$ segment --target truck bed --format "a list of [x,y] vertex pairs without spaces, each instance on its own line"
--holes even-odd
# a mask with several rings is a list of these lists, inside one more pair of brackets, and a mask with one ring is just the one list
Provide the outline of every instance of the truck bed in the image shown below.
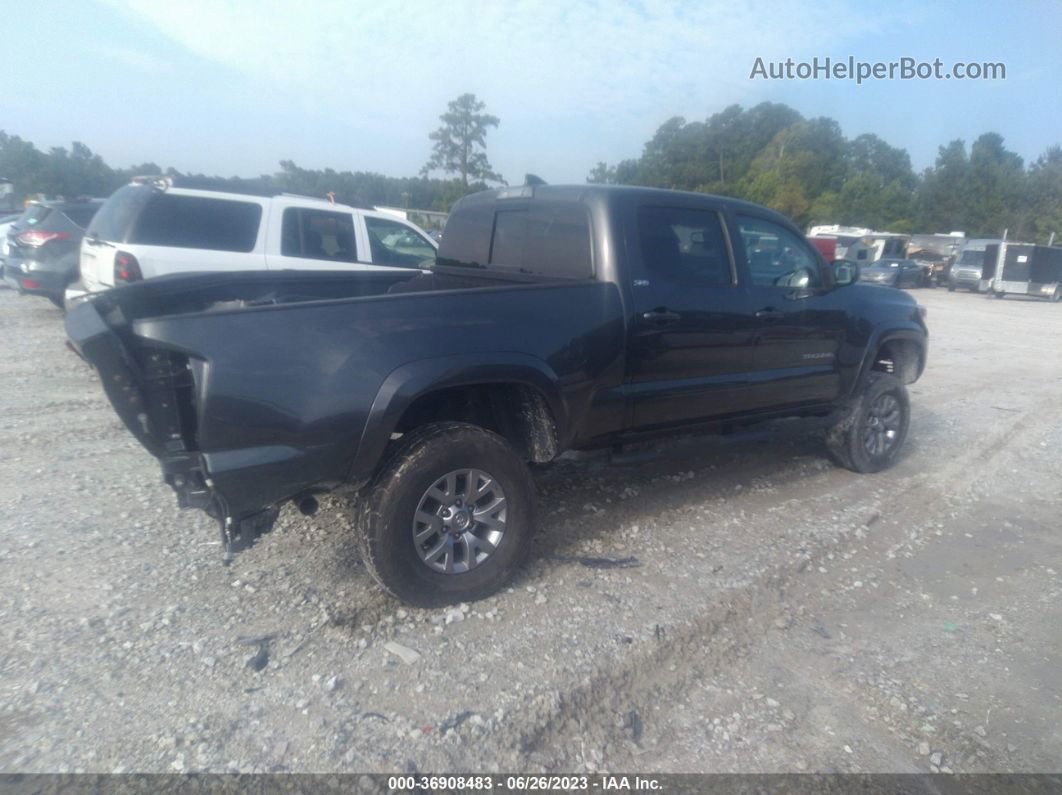
[[160,462],[182,505],[206,508],[220,518],[241,519],[297,495],[366,479],[420,381],[434,389],[495,378],[501,373],[531,382],[548,396],[564,442],[571,442],[569,429],[580,427],[599,388],[622,382],[624,323],[619,291],[613,284],[593,281],[519,282],[470,274],[294,271],[180,275],[149,280],[106,292],[74,309],[67,318],[67,331],[76,349],[99,371],[106,393],[127,426]]

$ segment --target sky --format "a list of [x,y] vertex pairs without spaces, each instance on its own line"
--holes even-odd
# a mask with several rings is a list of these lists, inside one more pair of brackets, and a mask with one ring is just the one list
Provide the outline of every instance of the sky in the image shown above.
[[[699,121],[733,103],[784,102],[808,117],[831,116],[849,138],[869,131],[908,151],[917,170],[931,165],[941,144],[995,130],[1028,162],[1062,139],[1062,3],[1051,0],[1013,0],[1007,3],[818,0],[811,2],[612,0],[607,2],[487,0],[288,0],[36,0],[10,6],[0,18],[6,78],[0,91],[0,128],[46,149],[80,139],[116,168],[150,161],[187,172],[247,176],[275,172],[282,158],[302,166],[414,176],[431,155],[429,138],[448,102],[464,92],[475,93],[502,122],[487,138],[490,163],[512,184],[531,171],[551,183],[582,182],[595,163],[637,157],[657,127],[673,115]],[[1006,64],[1005,81],[874,81],[749,79],[755,61],[848,59],[889,62],[906,55],[921,61],[1000,61]]]

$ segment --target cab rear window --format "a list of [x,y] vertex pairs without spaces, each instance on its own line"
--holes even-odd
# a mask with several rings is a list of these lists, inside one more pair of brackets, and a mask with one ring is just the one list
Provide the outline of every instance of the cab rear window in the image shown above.
[[239,252],[253,251],[257,240],[262,211],[258,203],[161,193],[155,193],[140,214],[128,242],[138,244]]

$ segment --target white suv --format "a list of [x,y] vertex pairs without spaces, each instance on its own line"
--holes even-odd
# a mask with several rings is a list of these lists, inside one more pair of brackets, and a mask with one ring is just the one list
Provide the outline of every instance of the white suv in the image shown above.
[[176,187],[169,178],[139,178],[111,195],[90,223],[80,248],[81,283],[70,286],[67,300],[129,282],[177,272],[271,269],[344,270],[414,269],[434,261],[437,245],[421,228],[390,215],[291,194],[260,196]]

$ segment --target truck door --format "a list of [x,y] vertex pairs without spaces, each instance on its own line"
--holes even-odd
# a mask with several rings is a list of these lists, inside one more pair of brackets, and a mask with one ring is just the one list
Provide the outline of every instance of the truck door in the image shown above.
[[749,408],[768,409],[834,400],[840,392],[838,356],[846,322],[843,298],[824,290],[819,257],[803,238],[784,226],[766,218],[740,214],[735,217],[737,255],[751,304],[755,327],[755,347],[750,374]]
[[353,210],[339,205],[334,207],[310,206],[281,196],[273,200],[267,238],[267,267],[272,270],[290,269],[311,270],[363,270],[367,267],[359,262]]
[[630,400],[632,429],[687,423],[740,411],[754,339],[745,293],[738,285],[728,234],[719,211],[700,207],[664,206],[640,206],[628,226],[627,251],[634,313],[630,321],[626,388]]

